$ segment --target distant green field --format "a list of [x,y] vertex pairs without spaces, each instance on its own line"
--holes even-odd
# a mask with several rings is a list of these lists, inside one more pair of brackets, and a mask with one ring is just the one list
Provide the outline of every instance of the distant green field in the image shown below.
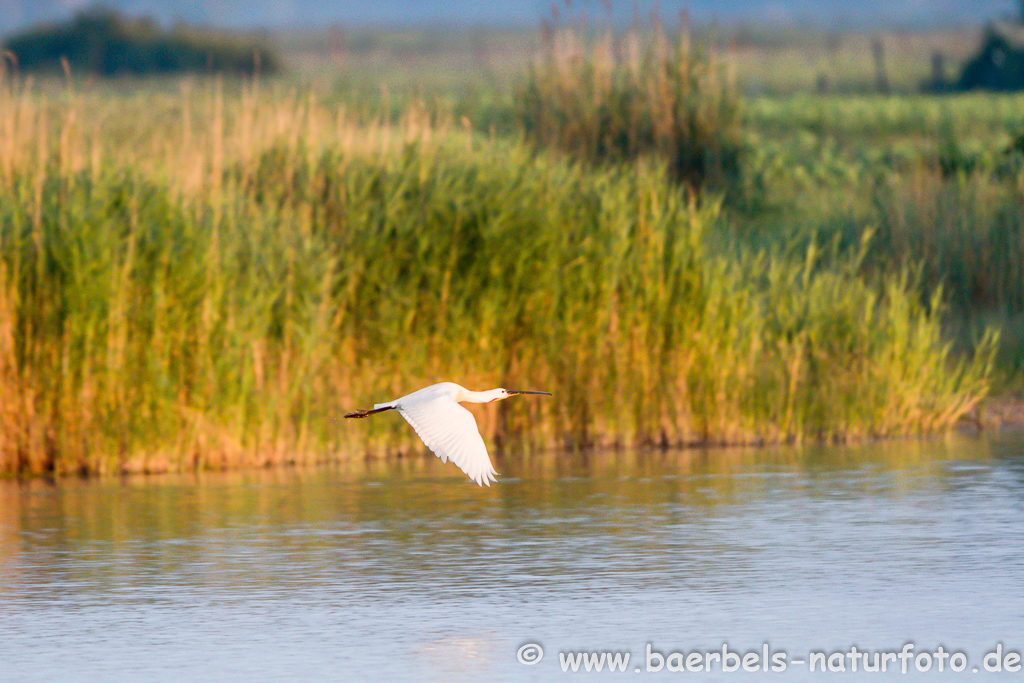
[[[479,421],[492,444],[550,449],[595,445],[743,443],[862,438],[946,429],[978,404],[994,386],[1019,381],[1024,245],[1020,136],[1024,97],[789,93],[750,95],[724,62],[693,57],[714,79],[628,60],[598,69],[600,53],[582,40],[573,71],[527,69],[526,41],[471,33],[446,51],[429,40],[391,35],[383,46],[335,36],[326,53],[310,38],[292,44],[292,64],[336,64],[274,80],[27,81],[8,73],[0,92],[0,468],[8,472],[115,472],[334,460],[420,448],[405,425],[380,421],[355,434],[338,421],[343,412],[435,381],[452,380],[477,388],[505,385],[551,390],[556,401],[488,406]],[[699,189],[670,171],[681,143],[704,114],[700,128],[735,146],[735,168]],[[550,105],[543,116],[598,132],[586,152],[531,133],[530,81],[543,87],[599,88]],[[650,143],[622,155],[600,141],[629,134],[631,117],[651,118]],[[403,64],[362,72],[402,39],[412,42]],[[462,77],[411,78],[442,63],[466,63]],[[615,101],[646,88],[665,88],[665,98],[642,98],[651,108]],[[508,59],[494,60],[493,41],[506,46]]]

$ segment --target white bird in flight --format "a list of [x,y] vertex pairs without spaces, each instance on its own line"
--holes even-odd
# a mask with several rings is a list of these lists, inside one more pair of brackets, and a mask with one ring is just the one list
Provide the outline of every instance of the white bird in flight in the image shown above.
[[383,411],[396,410],[406,419],[429,449],[445,463],[449,460],[458,466],[476,483],[489,486],[497,473],[493,468],[484,443],[472,413],[460,406],[459,402],[488,403],[521,394],[552,394],[542,391],[521,391],[499,388],[481,392],[470,391],[455,383],[445,382],[426,387],[393,401],[375,404],[372,410],[357,410],[346,414],[345,418],[362,418]]

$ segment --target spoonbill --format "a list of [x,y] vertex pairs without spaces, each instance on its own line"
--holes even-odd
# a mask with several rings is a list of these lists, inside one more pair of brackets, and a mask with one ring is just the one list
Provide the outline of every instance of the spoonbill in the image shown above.
[[488,403],[523,394],[541,394],[550,396],[550,392],[510,390],[499,388],[481,392],[471,391],[455,383],[444,382],[429,386],[392,401],[375,404],[372,410],[358,410],[345,414],[345,418],[363,418],[373,414],[389,410],[397,410],[413,428],[428,448],[444,462],[450,461],[459,467],[478,485],[490,485],[496,475],[473,415],[458,403]]

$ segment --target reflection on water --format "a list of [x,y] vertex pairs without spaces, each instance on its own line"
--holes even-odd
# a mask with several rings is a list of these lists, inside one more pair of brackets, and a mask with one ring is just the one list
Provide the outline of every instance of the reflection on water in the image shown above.
[[[764,642],[794,658],[810,650],[898,650],[909,640],[920,650],[963,649],[975,666],[999,642],[1019,652],[1024,645],[1024,566],[1019,543],[1024,513],[1024,434],[1008,434],[984,440],[911,441],[859,447],[587,454],[556,464],[543,457],[497,464],[504,476],[490,489],[478,489],[454,468],[430,459],[370,464],[364,469],[279,470],[103,481],[0,482],[0,680],[367,680],[545,680],[563,677],[557,652],[576,650],[630,651],[630,671],[643,666],[647,642],[661,652],[719,649],[759,650]],[[542,662],[528,668],[516,660],[517,648],[535,641],[547,651]],[[792,681],[819,676],[794,665],[781,675]]]

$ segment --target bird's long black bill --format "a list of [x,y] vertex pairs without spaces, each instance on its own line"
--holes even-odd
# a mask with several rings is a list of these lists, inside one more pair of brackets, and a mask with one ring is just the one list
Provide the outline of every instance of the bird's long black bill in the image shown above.
[[550,392],[538,391],[512,390],[507,390],[508,395],[532,394],[553,396]]

